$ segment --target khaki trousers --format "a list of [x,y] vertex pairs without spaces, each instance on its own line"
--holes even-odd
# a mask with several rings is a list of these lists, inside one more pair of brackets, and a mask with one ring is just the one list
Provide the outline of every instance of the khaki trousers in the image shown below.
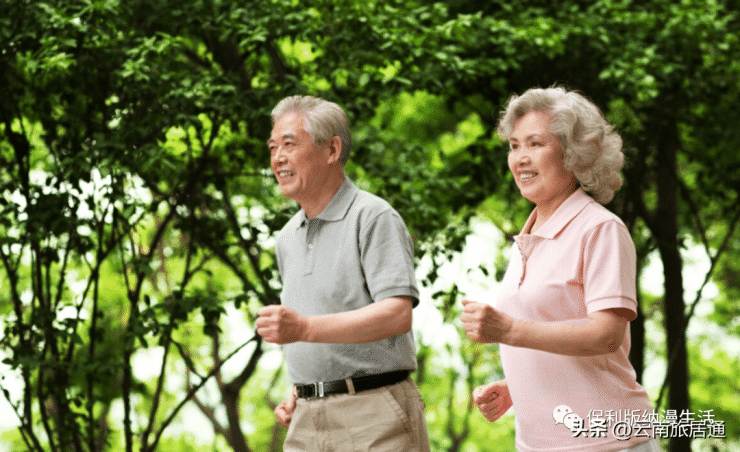
[[322,399],[298,399],[287,434],[284,446],[284,452],[385,452],[429,452],[430,448],[424,413],[424,405],[417,387],[412,380],[408,379],[396,384],[353,394],[332,395]]

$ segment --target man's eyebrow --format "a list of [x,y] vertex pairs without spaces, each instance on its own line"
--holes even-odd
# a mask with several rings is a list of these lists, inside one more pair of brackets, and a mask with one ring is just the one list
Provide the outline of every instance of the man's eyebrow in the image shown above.
[[[289,134],[285,134],[279,139],[291,139],[295,138],[295,135],[291,133],[287,133]],[[268,145],[278,140],[276,140],[271,137],[267,142]]]

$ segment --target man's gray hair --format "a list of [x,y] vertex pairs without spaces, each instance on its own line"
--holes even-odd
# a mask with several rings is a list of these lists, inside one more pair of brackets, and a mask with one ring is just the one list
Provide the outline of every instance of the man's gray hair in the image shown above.
[[531,111],[540,111],[551,115],[549,131],[558,137],[564,151],[564,165],[567,170],[573,171],[576,178],[582,188],[593,196],[596,201],[605,204],[613,199],[614,193],[622,184],[622,179],[619,173],[624,163],[621,137],[606,120],[598,107],[581,94],[561,87],[546,88],[531,88],[520,96],[514,95],[509,99],[506,109],[501,113],[498,128],[499,137],[508,141],[511,136],[516,121]]
[[339,159],[341,164],[345,165],[349,158],[351,150],[351,136],[347,118],[341,107],[335,103],[311,96],[294,95],[283,99],[276,105],[271,114],[273,124],[282,116],[287,113],[292,112],[299,114],[304,119],[304,128],[311,137],[316,145],[320,147],[328,140],[337,135],[341,139],[342,149]]

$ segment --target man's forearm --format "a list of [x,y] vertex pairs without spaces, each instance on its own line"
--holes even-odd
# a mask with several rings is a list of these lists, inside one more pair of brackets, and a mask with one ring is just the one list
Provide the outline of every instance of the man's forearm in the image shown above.
[[306,342],[327,343],[358,343],[378,341],[395,335],[404,334],[411,329],[413,303],[410,297],[391,297],[356,310],[340,313],[308,317],[306,330],[302,340]]

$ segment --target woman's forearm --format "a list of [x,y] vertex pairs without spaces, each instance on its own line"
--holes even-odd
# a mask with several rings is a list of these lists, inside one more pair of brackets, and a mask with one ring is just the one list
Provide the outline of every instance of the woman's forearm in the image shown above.
[[501,342],[513,346],[529,348],[569,356],[590,356],[611,353],[617,350],[623,342],[626,326],[628,322],[614,313],[607,310],[591,313],[586,320],[575,322],[540,322],[524,320],[514,320],[510,330],[503,336]]

